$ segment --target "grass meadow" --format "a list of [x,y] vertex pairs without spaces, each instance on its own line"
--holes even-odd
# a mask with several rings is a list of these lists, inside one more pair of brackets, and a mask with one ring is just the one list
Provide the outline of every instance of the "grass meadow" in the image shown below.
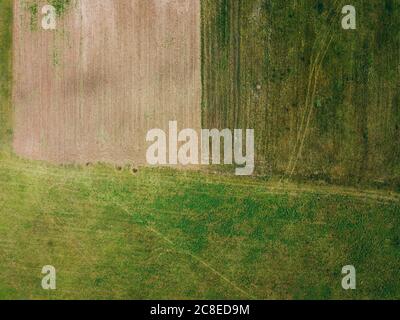
[[[194,172],[184,172],[167,169],[142,169],[135,174],[128,170],[116,171],[113,167],[98,165],[90,168],[58,167],[2,156],[0,164],[0,297],[4,299],[39,299],[43,298],[66,299],[185,299],[304,299],[400,298],[399,268],[400,246],[399,202],[397,195],[374,191],[361,192],[354,189],[300,184],[285,184]],[[57,268],[57,290],[49,293],[41,288],[41,267],[50,264]],[[341,286],[341,268],[348,264],[356,266],[358,283],[357,290],[344,291]]]

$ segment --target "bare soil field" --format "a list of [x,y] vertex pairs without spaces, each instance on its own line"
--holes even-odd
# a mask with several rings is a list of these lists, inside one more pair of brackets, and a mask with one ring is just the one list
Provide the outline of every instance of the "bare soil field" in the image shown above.
[[17,154],[30,159],[50,161],[56,163],[77,163],[102,162],[144,164],[147,146],[146,131],[155,128],[167,129],[169,120],[177,120],[179,127],[199,129],[201,124],[200,5],[199,1],[173,0],[97,0],[85,1],[77,0],[64,3],[62,8],[57,8],[57,26],[55,30],[44,30],[41,25],[42,16],[41,9],[48,2],[42,1],[14,1],[13,102],[15,107],[14,124],[14,149]]

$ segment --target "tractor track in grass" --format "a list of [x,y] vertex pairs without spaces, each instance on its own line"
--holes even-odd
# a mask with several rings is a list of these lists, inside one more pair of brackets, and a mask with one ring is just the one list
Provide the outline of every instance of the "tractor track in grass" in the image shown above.
[[[362,190],[352,187],[333,185],[312,185],[308,183],[278,182],[280,181],[266,182],[262,182],[252,178],[241,178],[225,175],[219,176],[214,174],[206,173],[200,170],[191,171],[173,170],[164,168],[158,169],[150,169],[146,168],[145,171],[150,173],[156,177],[163,177],[163,184],[175,184],[177,181],[182,182],[196,182],[206,185],[222,184],[233,189],[237,189],[239,194],[250,195],[254,192],[258,194],[276,194],[298,196],[305,193],[324,196],[331,196],[329,195],[351,197],[360,200],[366,200],[384,203],[389,202],[396,203],[400,203],[400,195],[396,192],[387,190],[367,189]],[[33,162],[29,164],[25,162],[21,163],[11,160],[5,161],[0,161],[0,170],[12,170],[43,177],[53,177],[58,178],[84,180],[93,181],[112,178],[114,182],[123,183],[125,179],[137,179],[137,177],[132,175],[124,175],[124,173],[111,172],[94,172],[93,168],[79,170],[62,168],[54,166],[44,167]],[[201,194],[205,192],[197,190],[192,190],[196,194]],[[144,188],[146,183],[139,187]],[[60,170],[64,172],[56,172]]]

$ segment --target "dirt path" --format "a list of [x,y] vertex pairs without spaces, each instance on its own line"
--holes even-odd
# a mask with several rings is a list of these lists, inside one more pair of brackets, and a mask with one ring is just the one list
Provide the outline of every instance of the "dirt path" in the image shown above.
[[[242,197],[254,195],[254,193],[267,195],[272,194],[288,194],[294,196],[300,196],[303,194],[315,194],[323,196],[336,195],[350,197],[354,198],[355,200],[385,203],[400,203],[400,194],[396,192],[388,190],[368,189],[360,189],[353,187],[334,185],[317,185],[309,183],[295,183],[288,181],[283,182],[275,181],[262,182],[256,179],[206,173],[202,171],[195,170],[187,172],[183,175],[177,176],[172,172],[159,169],[152,172],[153,176],[161,176],[164,181],[174,186],[177,180],[181,181],[185,180],[188,182],[200,179],[202,184],[222,184],[226,186],[230,186],[238,191]],[[13,171],[29,175],[53,177],[63,179],[67,178],[72,179],[83,180],[87,179],[94,180],[103,180],[122,179],[120,183],[123,183],[124,176],[117,175],[111,171],[99,173],[90,169],[84,170],[72,170],[64,169],[34,162],[19,161],[12,158],[2,158],[0,162],[0,172],[4,170],[8,172]],[[199,189],[196,193],[203,193]]]

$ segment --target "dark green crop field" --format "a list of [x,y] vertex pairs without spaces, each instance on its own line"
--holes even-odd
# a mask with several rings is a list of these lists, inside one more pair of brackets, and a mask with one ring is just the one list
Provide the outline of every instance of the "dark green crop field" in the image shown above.
[[[358,11],[357,30],[347,31],[340,29],[342,1],[202,0],[203,64],[203,123],[205,127],[255,128],[259,176],[242,178],[210,170],[184,170],[140,168],[136,170],[101,164],[85,166],[58,166],[21,159],[14,155],[11,148],[12,135],[11,0],[0,0],[0,299],[400,299],[400,196],[398,192],[400,149],[400,72],[400,3],[395,0],[352,1]],[[51,264],[57,269],[57,290],[49,291],[41,289],[42,268]],[[342,267],[353,264],[357,272],[357,289],[345,291],[342,287]]]
[[232,1],[228,0],[202,0],[203,61],[203,123],[204,127],[233,128],[255,128],[257,166],[260,173],[279,174],[289,177],[299,176],[343,184],[365,182],[383,185],[399,186],[400,168],[400,5],[396,0],[351,1],[357,12],[357,30],[343,30],[341,23],[343,16],[342,9],[349,1],[296,0],[284,1],[261,0]]

